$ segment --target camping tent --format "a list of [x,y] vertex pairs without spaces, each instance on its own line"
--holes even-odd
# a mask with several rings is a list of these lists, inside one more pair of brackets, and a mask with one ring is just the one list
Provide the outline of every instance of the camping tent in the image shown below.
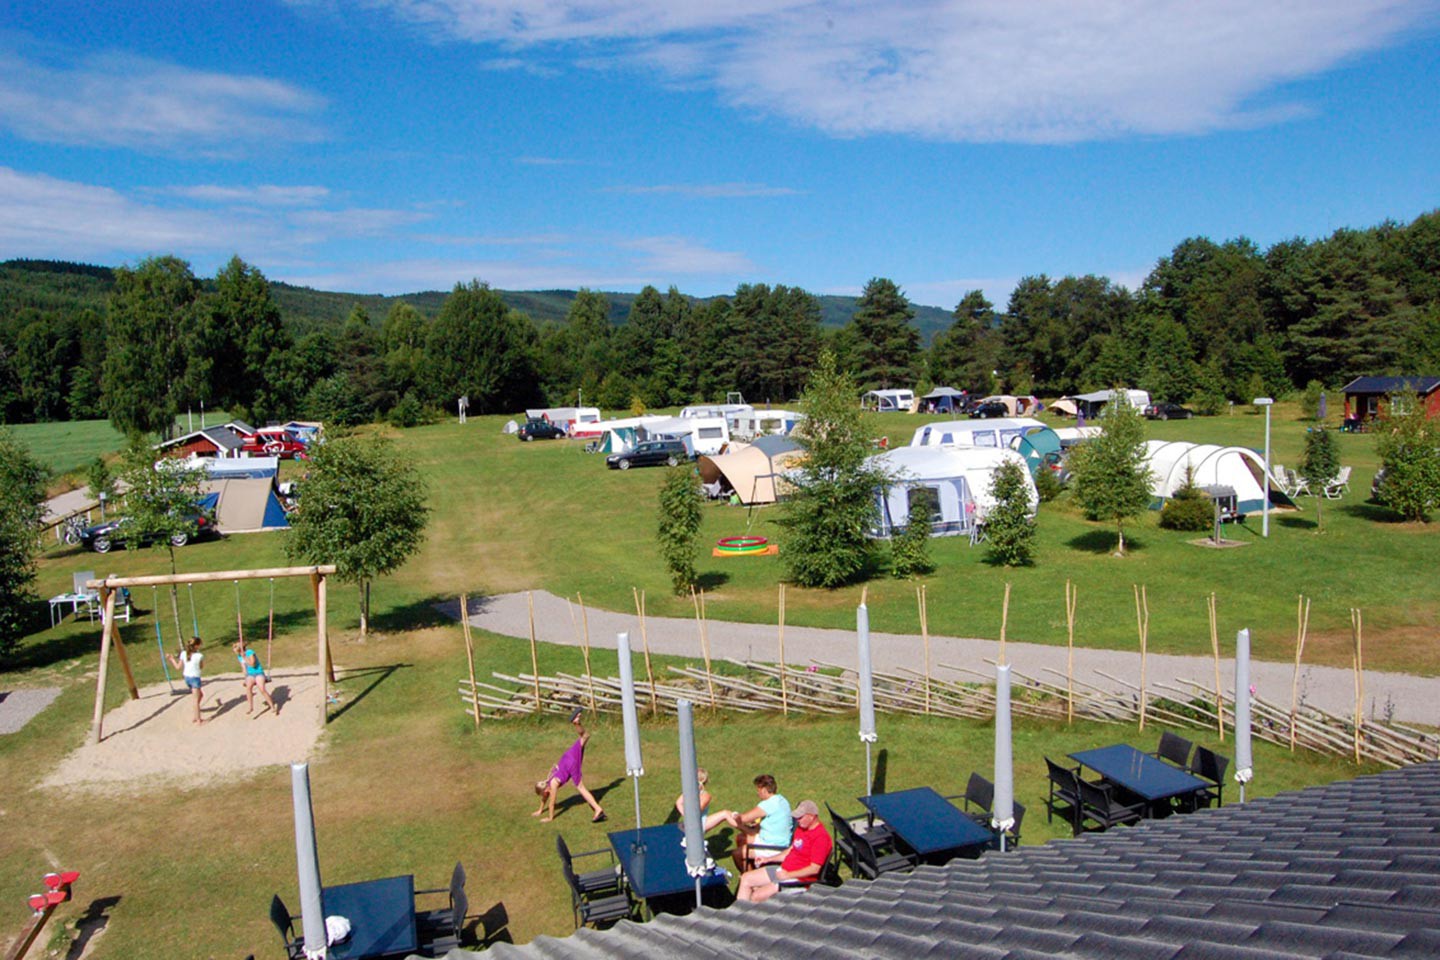
[[922,397],[921,410],[929,410],[932,403],[934,413],[952,413],[961,411],[967,392],[946,386],[940,386]]
[[980,399],[976,404],[981,404],[989,402],[998,402],[1005,405],[1008,417],[1017,417],[1029,412],[1035,411],[1039,406],[1038,399],[1032,395],[992,395]]
[[[1264,507],[1264,490],[1261,485],[1265,472],[1262,457],[1251,449],[1233,446],[1227,447],[1178,441],[1151,440],[1146,443],[1148,465],[1151,471],[1151,491],[1157,507],[1185,484],[1187,464],[1193,471],[1193,482],[1197,487],[1224,486],[1235,488],[1237,501],[1236,509],[1242,513],[1261,512]],[[1272,477],[1270,484],[1270,502],[1273,509],[1296,510],[1295,505]]]
[[1075,400],[1067,397],[1063,397],[1054,401],[1049,404],[1049,409],[1052,413],[1069,417],[1077,417],[1079,408]]
[[[879,519],[872,533],[880,537],[888,537],[908,521],[910,499],[920,493],[931,507],[933,535],[967,534],[976,520],[982,520],[995,503],[991,493],[994,471],[1007,461],[1023,464],[1022,456],[1014,451],[979,447],[938,447],[911,446],[896,448],[871,458],[890,479],[890,483],[877,491]],[[1038,495],[1026,471],[1027,496],[1032,510],[1038,507]]]
[[1152,402],[1148,392],[1143,390],[1119,388],[1114,390],[1103,390],[1061,398],[1062,401],[1069,401],[1076,409],[1076,415],[1083,415],[1088,419],[1094,419],[1105,405],[1118,397],[1142,412]]
[[200,508],[215,514],[217,527],[223,533],[230,533],[289,528],[288,517],[277,495],[278,459],[274,457],[258,457],[238,460],[221,460],[208,458],[203,461],[209,478],[201,483],[202,496],[199,502]]
[[727,488],[734,491],[742,504],[749,505],[774,503],[786,490],[786,484],[779,474],[801,456],[801,451],[797,444],[785,437],[769,436],[756,439],[753,443],[720,455],[702,456],[697,459],[697,468],[703,484],[720,483],[722,491]]

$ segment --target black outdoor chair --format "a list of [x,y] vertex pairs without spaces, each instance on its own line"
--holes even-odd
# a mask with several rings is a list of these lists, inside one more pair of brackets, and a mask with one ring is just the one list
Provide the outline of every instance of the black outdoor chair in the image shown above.
[[461,944],[464,922],[468,913],[468,899],[465,889],[467,875],[463,866],[458,860],[453,870],[449,887],[415,891],[417,896],[447,893],[449,902],[446,907],[416,912],[417,935],[419,939],[419,952],[422,956],[441,957]]
[[1184,812],[1192,812],[1201,808],[1208,808],[1212,802],[1217,806],[1223,806],[1223,786],[1230,759],[1203,746],[1197,746],[1191,759],[1189,773],[1207,782],[1205,788],[1180,799],[1179,808]]
[[293,918],[277,893],[272,898],[270,909],[270,920],[281,936],[285,948],[287,960],[303,960],[304,938],[296,935]]
[[859,833],[848,819],[837,814],[827,802],[826,807],[831,816],[835,843],[841,858],[849,867],[853,877],[873,880],[886,873],[912,869],[915,865],[915,860],[894,848],[893,837],[887,834],[882,841],[877,831],[871,830],[863,834]]
[[1169,731],[1163,731],[1159,743],[1157,750],[1153,755],[1160,760],[1165,761],[1180,769],[1184,770],[1188,768],[1193,744],[1190,741]]
[[1082,804],[1078,769],[1065,767],[1046,757],[1049,782],[1049,791],[1047,799],[1047,822],[1053,822],[1054,815],[1059,814],[1066,818],[1072,827],[1072,835],[1079,836],[1082,829]]
[[[572,897],[572,908],[576,930],[586,925],[598,927],[633,915],[634,906],[623,886],[619,872],[613,865],[613,852],[605,848],[572,855],[562,836],[557,833],[556,844],[564,875]],[[612,859],[612,868],[576,874],[573,864],[574,859],[608,853]]]
[[948,796],[946,800],[962,799],[964,812],[982,825],[988,825],[991,810],[993,806],[994,784],[977,772],[971,772],[964,795]]
[[1111,783],[1098,783],[1078,779],[1082,808],[1082,820],[1093,821],[1101,832],[1114,826],[1137,823],[1144,817],[1146,803],[1123,803],[1114,798]]

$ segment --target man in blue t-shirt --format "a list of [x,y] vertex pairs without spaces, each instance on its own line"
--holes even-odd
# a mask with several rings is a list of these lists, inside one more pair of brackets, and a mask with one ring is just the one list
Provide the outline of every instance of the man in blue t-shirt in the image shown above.
[[759,799],[757,806],[742,814],[731,812],[727,822],[736,830],[736,848],[733,857],[737,870],[743,872],[754,866],[753,859],[786,851],[791,845],[793,822],[789,801],[778,790],[775,778],[769,774],[761,774],[753,780]]

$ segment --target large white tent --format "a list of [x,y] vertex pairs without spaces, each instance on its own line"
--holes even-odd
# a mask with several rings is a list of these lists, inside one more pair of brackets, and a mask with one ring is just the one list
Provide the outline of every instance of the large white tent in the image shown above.
[[908,522],[910,499],[918,493],[926,498],[932,509],[932,532],[936,535],[967,534],[976,521],[982,521],[995,502],[991,492],[994,472],[1005,462],[1013,461],[1023,469],[1031,510],[1038,507],[1039,499],[1023,457],[1014,451],[982,447],[907,446],[894,449],[872,458],[891,480],[887,486],[877,491],[879,517],[875,534],[885,538]]
[[[1148,464],[1151,471],[1151,491],[1153,496],[1162,501],[1170,497],[1184,485],[1188,466],[1193,472],[1193,482],[1198,487],[1223,486],[1235,489],[1238,511],[1242,513],[1262,512],[1264,505],[1264,489],[1261,484],[1265,475],[1264,463],[1261,456],[1249,448],[1177,441],[1150,440],[1146,442]],[[1295,509],[1295,505],[1272,476],[1269,483],[1271,509]]]

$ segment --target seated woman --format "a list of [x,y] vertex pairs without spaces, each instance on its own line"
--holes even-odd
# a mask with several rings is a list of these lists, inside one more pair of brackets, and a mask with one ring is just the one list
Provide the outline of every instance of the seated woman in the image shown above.
[[[697,778],[700,789],[700,803],[703,826],[702,831],[706,833],[721,823],[728,822],[733,811],[724,810],[711,814],[709,810],[713,797],[706,788],[708,781],[708,772],[703,768],[697,768]],[[675,800],[675,806],[683,821],[684,811],[684,793]]]
[[728,822],[736,831],[736,848],[733,857],[737,869],[743,872],[753,867],[755,858],[782,853],[790,848],[792,836],[793,822],[789,801],[778,790],[775,778],[768,774],[761,774],[753,780],[759,799],[758,805],[743,814],[729,813]]

